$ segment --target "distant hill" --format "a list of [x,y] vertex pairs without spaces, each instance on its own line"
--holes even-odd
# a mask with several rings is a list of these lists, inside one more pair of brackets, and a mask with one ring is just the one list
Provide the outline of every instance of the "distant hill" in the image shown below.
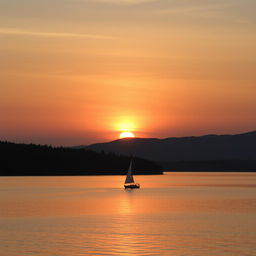
[[[75,149],[60,147],[45,146],[29,144],[18,144],[7,142],[0,142],[0,148],[1,162],[0,175],[47,175],[105,175],[126,174],[129,164],[131,158],[128,156],[117,155],[113,153],[105,154],[103,151],[98,153],[92,150],[86,149]],[[134,174],[162,174],[162,166],[153,162],[139,158],[134,158]]]
[[226,161],[232,161],[234,166],[234,161],[250,161],[254,162],[256,159],[256,131],[246,133],[233,135],[209,135],[194,137],[185,137],[175,138],[177,137],[163,139],[147,138],[133,138],[116,140],[111,142],[95,144],[84,147],[96,151],[113,152],[118,154],[131,155],[144,158],[163,163],[166,167],[173,166],[169,163],[186,162],[197,162],[197,166],[199,162],[207,162]]

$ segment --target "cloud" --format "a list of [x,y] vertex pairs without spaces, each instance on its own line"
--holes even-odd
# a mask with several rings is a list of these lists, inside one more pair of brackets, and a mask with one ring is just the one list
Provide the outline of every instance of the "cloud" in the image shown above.
[[170,8],[161,9],[159,12],[168,14],[169,13],[175,13],[179,14],[184,13],[186,14],[191,13],[196,13],[196,14],[207,11],[218,11],[224,9],[222,8],[227,8],[231,6],[231,4],[229,3],[221,3],[215,2],[217,3],[211,3],[207,2],[203,4],[202,3],[196,4],[177,5]]
[[108,4],[125,5],[134,5],[146,3],[160,1],[158,0],[80,0],[78,1],[97,3],[104,3]]
[[155,12],[161,15],[173,15],[173,16],[177,15],[185,17],[193,17],[198,19],[201,18],[205,18],[209,20],[218,21],[223,23],[228,22],[235,22],[240,24],[244,24],[255,23],[254,14],[252,15],[253,8],[256,4],[250,0],[246,1],[235,1],[231,0],[221,1],[217,0],[213,1],[208,0],[203,2],[195,0],[193,3],[189,2],[181,4],[177,4],[173,6],[168,8],[162,9],[156,9]]
[[114,37],[110,36],[94,34],[89,34],[75,33],[71,33],[51,32],[44,32],[38,31],[26,30],[14,28],[0,28],[0,35],[19,35],[41,37],[72,37],[94,39],[114,39]]

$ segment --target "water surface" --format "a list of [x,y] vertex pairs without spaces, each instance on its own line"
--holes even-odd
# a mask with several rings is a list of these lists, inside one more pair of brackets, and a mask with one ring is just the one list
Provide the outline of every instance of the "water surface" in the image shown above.
[[40,177],[0,177],[0,256],[47,255],[69,256],[84,255],[174,255],[190,255],[194,256],[207,255],[256,255],[256,173],[170,173],[160,176],[136,176],[136,181],[141,183],[141,189],[135,190],[123,190],[124,176]]

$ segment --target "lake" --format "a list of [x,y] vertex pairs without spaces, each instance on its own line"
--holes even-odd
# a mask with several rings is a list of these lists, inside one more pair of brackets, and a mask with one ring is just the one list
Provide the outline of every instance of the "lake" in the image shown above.
[[20,256],[27,255],[40,256],[47,255],[65,256],[88,255],[171,255],[175,256],[226,255],[239,256],[256,255],[256,173],[167,173],[157,176],[135,176],[136,182],[141,183],[141,189],[133,190],[123,190],[124,176],[88,176],[66,177],[0,177],[0,256]]

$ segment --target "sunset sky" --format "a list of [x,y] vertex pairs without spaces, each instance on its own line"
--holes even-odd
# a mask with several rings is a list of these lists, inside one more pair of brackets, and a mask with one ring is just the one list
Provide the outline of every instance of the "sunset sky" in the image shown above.
[[256,0],[250,0],[43,0],[0,0],[0,140],[60,145],[76,145],[107,141],[117,139],[121,131],[132,131],[138,137],[163,137],[246,132],[256,129]]

